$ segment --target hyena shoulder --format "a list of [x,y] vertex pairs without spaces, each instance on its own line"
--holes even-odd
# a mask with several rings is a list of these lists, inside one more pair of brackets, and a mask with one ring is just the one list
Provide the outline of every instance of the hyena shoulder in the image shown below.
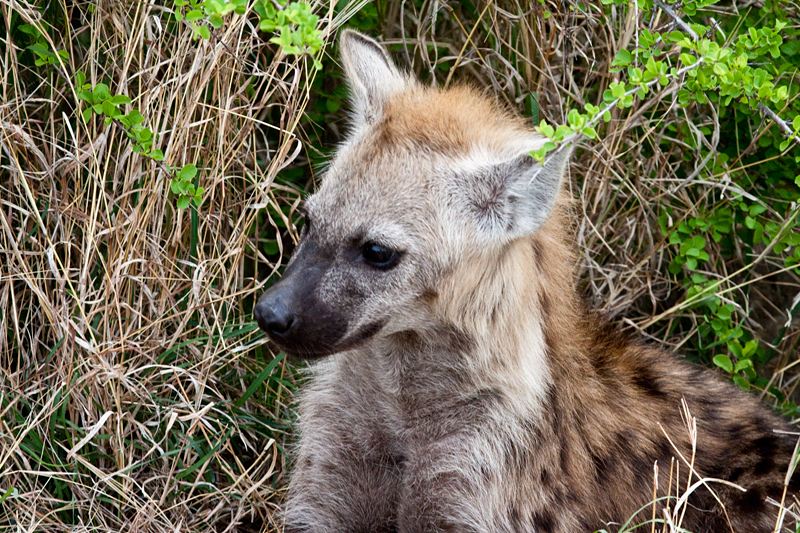
[[[311,360],[309,381],[299,396],[298,444],[285,509],[286,528],[291,531],[339,532],[343,531],[430,532],[439,531],[564,532],[614,530],[613,523],[648,521],[651,511],[636,513],[655,498],[692,532],[768,532],[774,529],[778,511],[768,500],[781,501],[794,442],[786,423],[752,397],[714,374],[647,345],[584,309],[575,289],[570,203],[564,184],[570,148],[558,149],[540,166],[528,154],[548,142],[490,98],[469,87],[428,88],[398,70],[378,43],[353,31],[341,38],[342,59],[352,93],[353,131],[333,159],[317,192],[306,201],[307,227],[283,277],[261,297],[254,311],[260,326],[287,352]],[[786,494],[797,494],[793,479]]]

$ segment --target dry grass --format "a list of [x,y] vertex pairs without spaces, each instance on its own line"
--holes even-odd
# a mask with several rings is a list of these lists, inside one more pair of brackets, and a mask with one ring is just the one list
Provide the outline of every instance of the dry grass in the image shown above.
[[[44,21],[30,5],[2,0],[0,139],[0,306],[0,457],[0,527],[4,531],[256,531],[273,529],[285,464],[282,448],[291,417],[292,369],[273,356],[250,316],[253,299],[280,265],[295,236],[291,221],[302,194],[291,182],[273,180],[285,166],[304,166],[318,134],[335,141],[341,112],[314,130],[298,126],[312,95],[307,61],[275,56],[276,47],[254,31],[252,17],[230,16],[216,40],[193,41],[189,27],[169,23],[165,7],[129,1],[49,5]],[[669,130],[669,125],[689,123],[701,143],[718,143],[718,122],[708,109],[682,109],[673,104],[674,88],[666,87],[659,95],[613,116],[600,141],[585,144],[572,168],[583,284],[588,299],[658,343],[679,351],[696,332],[698,318],[683,302],[684,291],[666,271],[671,255],[656,222],[662,205],[671,205],[674,219],[691,217],[720,201],[721,176],[687,178],[701,153]],[[430,82],[455,83],[465,79],[493,90],[511,106],[561,124],[568,108],[596,102],[612,79],[607,69],[615,53],[636,38],[637,19],[624,9],[603,18],[598,1],[571,11],[551,0],[546,5],[508,2],[478,4],[377,2],[379,29],[400,63]],[[712,279],[721,279],[746,328],[774,347],[772,383],[790,396],[796,384],[799,328],[784,312],[800,288],[798,272],[785,270],[772,253],[720,261],[712,244]],[[113,93],[129,95],[157,135],[168,164],[197,163],[206,195],[200,209],[177,211],[165,174],[152,162],[133,153],[122,131],[95,119],[87,125],[77,119],[74,88],[59,72],[84,71],[91,83],[107,82]],[[71,53],[61,70],[20,63],[19,33],[10,32],[12,8],[26,23],[46,24],[62,17],[52,44]],[[321,21],[327,41],[345,17]],[[316,3],[315,12],[329,15],[332,5]],[[743,172],[741,161],[729,161],[727,170]],[[262,244],[279,250],[265,254]]]
[[[151,3],[115,2],[51,5],[42,20],[34,7],[2,2],[3,27],[0,200],[0,325],[0,461],[0,526],[13,531],[183,531],[259,531],[272,523],[283,464],[281,446],[288,423],[287,403],[293,378],[282,360],[267,373],[262,372],[272,358],[248,311],[266,273],[256,276],[255,264],[277,267],[281,259],[260,254],[259,237],[274,235],[284,221],[263,207],[298,203],[299,191],[272,182],[279,170],[297,157],[297,125],[309,99],[308,60],[275,56],[276,48],[254,30],[252,17],[230,16],[218,39],[195,41],[188,26],[171,23],[164,8]],[[113,94],[128,94],[145,117],[170,165],[197,164],[206,194],[200,209],[177,211],[167,178],[152,161],[134,154],[121,129],[95,118],[88,125],[77,119],[75,88],[60,75],[80,70],[94,83],[107,82]],[[10,33],[12,10],[25,22],[43,27],[57,19],[55,49],[66,49],[71,57],[58,69],[20,64],[19,32]],[[332,6],[318,3],[315,10],[325,16]],[[340,20],[322,24],[331,33]]]

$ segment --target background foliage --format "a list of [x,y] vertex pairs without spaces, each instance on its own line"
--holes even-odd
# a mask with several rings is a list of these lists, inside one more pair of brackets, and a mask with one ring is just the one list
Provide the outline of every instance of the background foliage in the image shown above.
[[276,527],[296,371],[267,345],[249,315],[255,298],[277,275],[296,241],[301,196],[313,187],[321,164],[346,131],[346,93],[334,48],[337,28],[345,24],[382,38],[399,64],[430,84],[479,84],[557,139],[559,124],[585,133],[571,167],[581,288],[590,303],[655,342],[720,371],[790,415],[796,417],[800,295],[798,96],[798,6],[784,1],[713,2],[693,0],[671,7],[656,0],[540,0],[536,2],[348,1],[303,3],[265,0],[141,2],[0,2],[0,77],[0,309],[0,460],[0,528],[5,531],[263,531]]

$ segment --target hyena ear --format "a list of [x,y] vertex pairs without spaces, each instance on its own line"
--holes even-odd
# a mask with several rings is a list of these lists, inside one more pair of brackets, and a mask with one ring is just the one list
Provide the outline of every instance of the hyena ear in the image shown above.
[[394,93],[402,89],[407,83],[405,76],[397,69],[384,49],[378,42],[353,30],[345,30],[340,37],[340,51],[346,77],[352,93],[352,98],[355,109],[356,121],[362,123],[372,122],[380,116],[389,97]]
[[[543,164],[536,161],[526,152],[503,162],[489,165],[469,177],[470,182],[467,186],[469,211],[477,218],[478,226],[490,239],[511,240],[529,235],[540,229],[548,219],[555,205],[561,186],[562,178],[573,148],[570,143],[561,147],[547,156]],[[541,145],[545,140],[536,142]],[[538,149],[535,144],[531,149]]]

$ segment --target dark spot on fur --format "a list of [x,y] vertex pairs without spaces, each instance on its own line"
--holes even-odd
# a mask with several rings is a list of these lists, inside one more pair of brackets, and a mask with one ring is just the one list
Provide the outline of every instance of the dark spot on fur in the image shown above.
[[507,450],[505,456],[506,465],[509,471],[523,472],[527,472],[530,452],[525,446],[521,446],[518,442],[511,440],[507,445]]
[[432,289],[428,289],[423,291],[419,298],[426,303],[431,304],[437,300],[439,296],[438,292]]
[[550,476],[547,470],[546,469],[542,469],[539,476],[540,477],[539,481],[542,486],[548,486],[550,483]]
[[561,446],[559,453],[559,457],[560,465],[563,475],[569,475],[570,471],[569,464],[569,457],[568,446]]
[[754,441],[753,446],[758,454],[763,458],[770,457],[774,455],[777,450],[778,446],[777,438],[774,436],[764,436]]
[[761,491],[757,489],[750,489],[739,498],[737,508],[743,513],[752,515],[759,513],[764,512],[765,508],[765,499]]
[[611,367],[606,355],[601,349],[590,354],[592,367],[600,379],[607,382],[612,380],[615,378],[613,370]]
[[454,351],[461,353],[468,353],[473,349],[475,344],[472,337],[466,333],[456,328],[448,328],[442,337],[447,339],[449,343],[449,347]]
[[742,439],[742,435],[745,430],[744,424],[738,422],[733,424],[726,428],[726,432],[730,435],[731,441]]
[[509,511],[509,520],[514,531],[524,531],[524,525],[521,517],[520,512],[516,507],[512,505]]
[[756,452],[761,458],[754,468],[754,473],[759,476],[762,476],[772,471],[775,465],[774,460],[775,455],[778,450],[778,446],[777,437],[773,436],[767,436],[757,439],[753,444]]
[[606,467],[604,458],[592,452],[590,453],[592,461],[596,480],[599,481],[601,480]]
[[672,446],[669,442],[665,437],[661,437],[659,441],[656,444],[656,452],[658,460],[664,462],[668,465],[671,458],[675,455],[675,451]]
[[537,239],[531,239],[531,247],[533,254],[533,259],[536,266],[540,271],[543,269],[544,255],[543,248],[541,242]]
[[535,532],[551,532],[557,529],[557,525],[555,517],[547,510],[540,510],[540,511],[533,513],[531,520]]
[[640,366],[634,370],[632,381],[635,386],[639,388],[647,395],[656,398],[664,399],[668,396],[661,386],[657,377],[656,377],[651,369],[645,366]]
[[741,476],[744,472],[744,469],[740,467],[736,467],[731,473],[728,477],[728,480],[732,482],[736,482]]
[[489,467],[486,463],[481,463],[479,467],[481,475],[487,483],[491,482],[493,478],[492,473]]

